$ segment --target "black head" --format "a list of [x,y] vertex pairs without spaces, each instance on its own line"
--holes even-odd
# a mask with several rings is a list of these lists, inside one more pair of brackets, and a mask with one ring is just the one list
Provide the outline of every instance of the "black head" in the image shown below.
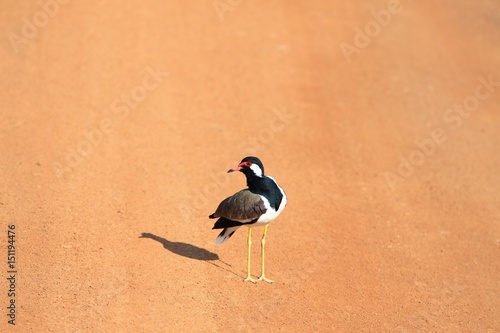
[[264,168],[262,163],[259,158],[252,156],[248,156],[243,159],[236,167],[229,170],[228,173],[230,172],[239,171],[243,172],[246,176],[250,176],[254,175],[259,177],[263,177],[264,175]]

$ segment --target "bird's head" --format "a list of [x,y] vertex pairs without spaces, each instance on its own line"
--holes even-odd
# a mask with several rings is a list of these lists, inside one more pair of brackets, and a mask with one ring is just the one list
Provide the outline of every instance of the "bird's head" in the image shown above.
[[239,171],[245,174],[247,177],[252,176],[263,177],[264,175],[264,168],[262,163],[259,158],[252,156],[248,156],[243,159],[237,166],[228,170],[228,174],[235,171]]

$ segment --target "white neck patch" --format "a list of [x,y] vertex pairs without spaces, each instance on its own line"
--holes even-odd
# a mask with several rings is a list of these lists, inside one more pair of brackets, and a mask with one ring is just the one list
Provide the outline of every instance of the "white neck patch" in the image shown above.
[[254,172],[256,176],[261,177],[263,176],[263,173],[260,167],[256,164],[252,164],[250,167],[250,169]]

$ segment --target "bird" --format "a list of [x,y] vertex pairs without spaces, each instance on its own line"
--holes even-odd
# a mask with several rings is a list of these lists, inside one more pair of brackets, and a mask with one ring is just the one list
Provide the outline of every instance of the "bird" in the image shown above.
[[[276,219],[283,211],[287,203],[287,198],[285,193],[273,177],[264,174],[264,167],[260,159],[254,156],[247,156],[235,167],[228,170],[228,174],[240,170],[246,177],[247,188],[246,188],[223,200],[218,206],[215,212],[208,217],[212,219],[218,218],[212,229],[223,229],[216,239],[215,244],[223,244],[242,226],[248,227],[248,233],[247,244],[248,248],[247,261],[247,276],[243,281],[255,283],[262,281],[273,284],[273,280],[268,279],[265,275],[265,245],[267,232],[269,223]],[[250,269],[252,226],[264,226],[263,235],[261,241],[261,276],[257,279],[252,278]]]

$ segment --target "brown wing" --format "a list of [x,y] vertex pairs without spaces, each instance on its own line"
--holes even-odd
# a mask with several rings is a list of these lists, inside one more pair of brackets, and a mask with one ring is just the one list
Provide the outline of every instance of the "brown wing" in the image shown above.
[[211,218],[222,217],[235,221],[248,222],[257,219],[267,210],[261,197],[258,195],[251,192],[247,189],[235,193],[233,196],[227,198],[220,203],[215,213],[210,216]]

